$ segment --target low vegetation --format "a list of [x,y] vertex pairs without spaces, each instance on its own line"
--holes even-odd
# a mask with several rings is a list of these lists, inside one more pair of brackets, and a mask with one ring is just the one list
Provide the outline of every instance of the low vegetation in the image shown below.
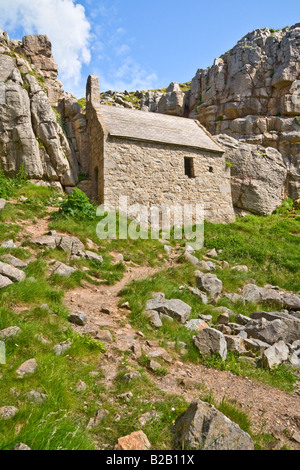
[[[120,306],[125,302],[129,303],[130,311],[126,320],[149,340],[157,340],[168,352],[169,342],[174,342],[182,362],[225,371],[256,380],[288,392],[293,391],[297,377],[292,369],[284,365],[269,371],[231,353],[223,363],[217,355],[206,359],[200,355],[192,340],[194,334],[176,322],[163,321],[163,327],[158,330],[150,327],[144,313],[146,301],[152,297],[153,292],[163,292],[167,298],[178,298],[192,306],[191,318],[198,318],[199,314],[211,314],[215,323],[217,319],[215,306],[226,306],[236,313],[247,315],[256,310],[267,309],[263,305],[233,304],[226,298],[221,298],[216,305],[203,305],[188,287],[195,287],[195,268],[181,257],[186,240],[178,241],[171,239],[170,244],[178,255],[172,266],[166,263],[167,255],[159,240],[98,240],[95,228],[101,219],[96,214],[96,207],[77,189],[68,198],[48,187],[37,187],[27,182],[23,173],[14,179],[7,179],[0,171],[0,196],[9,201],[0,213],[0,242],[11,240],[18,243],[18,248],[0,248],[0,262],[8,253],[28,263],[25,281],[0,290],[0,330],[13,326],[20,327],[22,334],[6,342],[6,364],[0,366],[0,382],[6,385],[0,388],[0,406],[8,405],[18,407],[18,413],[11,419],[1,421],[0,449],[10,449],[19,442],[25,442],[33,449],[112,449],[118,438],[141,428],[140,417],[152,411],[151,418],[143,427],[154,449],[171,449],[173,444],[170,430],[175,421],[188,407],[188,403],[179,395],[168,395],[157,388],[154,379],[168,374],[168,367],[164,362],[156,372],[149,371],[149,359],[142,355],[133,368],[142,375],[130,382],[123,380],[126,368],[132,366],[131,351],[120,351],[122,368],[109,388],[101,366],[106,349],[102,342],[75,332],[68,321],[69,312],[64,303],[65,293],[87,283],[94,286],[111,285],[121,280],[127,270],[139,266],[157,267],[157,272],[149,278],[130,282],[120,293]],[[237,292],[253,278],[262,286],[267,282],[298,293],[300,288],[297,274],[300,262],[299,247],[300,220],[299,209],[289,200],[273,215],[265,217],[248,216],[228,225],[205,224],[205,247],[220,250],[218,261],[226,260],[230,265],[247,264],[250,272],[240,272],[225,268],[217,272],[226,292]],[[93,242],[97,253],[103,257],[103,263],[86,259],[69,259],[66,253],[57,249],[40,249],[33,245],[30,237],[25,233],[27,225],[34,225],[46,217],[50,230],[78,237],[84,243]],[[253,433],[249,416],[235,403],[226,399],[216,403],[211,391],[199,384],[199,398],[210,402],[252,436],[257,448],[263,448],[274,438],[263,431]],[[77,267],[78,271],[67,279],[49,273],[49,267],[55,260]],[[25,361],[34,357],[38,364],[37,372],[21,380],[16,374],[16,369]],[[109,412],[100,424],[91,430],[86,425],[100,407]],[[41,404],[31,404],[27,396],[32,389],[46,395],[47,399]],[[70,349],[59,357],[53,350],[53,346],[66,341],[72,343]],[[122,254],[125,262],[114,262],[115,253]],[[195,253],[200,259],[206,252],[202,249]],[[83,391],[77,386],[81,380],[87,387]],[[133,393],[129,401],[124,394],[129,392]],[[183,343],[187,344],[185,350],[181,351]]]

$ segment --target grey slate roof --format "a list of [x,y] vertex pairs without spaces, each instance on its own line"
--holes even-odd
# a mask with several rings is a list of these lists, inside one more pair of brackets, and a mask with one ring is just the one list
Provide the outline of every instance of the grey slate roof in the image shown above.
[[224,149],[214,141],[206,130],[195,120],[186,118],[123,108],[106,105],[100,106],[100,113],[110,136],[123,137],[133,140],[157,142],[197,148],[209,151],[220,152],[224,152]]

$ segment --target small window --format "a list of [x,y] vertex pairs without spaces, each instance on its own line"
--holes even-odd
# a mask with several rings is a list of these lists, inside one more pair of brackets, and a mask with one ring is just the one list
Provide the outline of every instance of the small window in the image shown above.
[[195,177],[194,168],[194,163],[193,158],[187,157],[185,157],[184,160],[185,171],[185,175],[189,177],[189,178],[193,178]]
[[209,168],[209,172],[212,173],[214,172],[213,168],[211,165]]

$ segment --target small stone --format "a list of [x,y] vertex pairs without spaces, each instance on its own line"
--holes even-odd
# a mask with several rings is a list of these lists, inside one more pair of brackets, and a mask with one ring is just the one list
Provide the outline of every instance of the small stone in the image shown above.
[[208,325],[204,320],[200,319],[191,319],[193,320],[189,320],[184,326],[191,331],[200,331],[208,327]]
[[16,407],[12,406],[4,406],[0,408],[0,419],[6,420],[14,417],[18,411],[18,410]]
[[2,198],[0,198],[0,212],[3,210],[6,204],[6,200]]
[[206,253],[207,256],[210,257],[217,257],[218,255],[217,251],[215,250],[217,249],[211,249],[213,250],[208,250]]
[[12,449],[12,450],[19,451],[26,451],[31,450],[27,445],[22,443],[19,443],[15,445]]
[[219,325],[228,325],[229,321],[229,317],[228,313],[222,313],[222,314],[218,316],[217,323]]
[[72,342],[68,341],[64,341],[54,346],[53,349],[56,355],[58,356],[63,355],[66,351],[70,349],[72,345]]
[[81,380],[80,379],[76,386],[76,390],[77,392],[81,392],[85,391],[87,387],[86,383]]
[[150,322],[154,327],[159,328],[163,326],[160,316],[158,312],[154,310],[148,310],[145,315],[149,318]]
[[33,403],[40,404],[46,401],[47,400],[47,396],[44,394],[34,390],[32,390],[26,394],[26,396],[27,400]]
[[204,321],[208,324],[212,323],[213,319],[213,316],[211,315],[207,315],[199,314],[199,317],[198,318],[203,320]]
[[133,393],[129,391],[129,392],[124,393],[116,396],[116,398],[123,400],[126,400],[124,401],[129,402],[133,397]]
[[148,450],[152,447],[146,435],[143,431],[136,431],[138,432],[134,432],[127,436],[118,439],[118,442],[115,447],[114,450]]
[[17,245],[12,241],[14,240],[10,240],[8,241],[1,244],[3,245],[0,245],[4,248],[9,248],[7,249],[13,248],[17,248]]
[[235,270],[239,272],[248,272],[249,270],[249,268],[245,265],[237,265],[239,266],[235,266],[230,269]]
[[143,427],[150,421],[158,420],[160,418],[161,414],[155,411],[149,411],[140,416],[138,422],[139,420],[140,425]]
[[104,409],[99,409],[96,413],[94,417],[90,419],[88,425],[87,424],[87,429],[92,429],[96,427],[101,424],[104,419],[109,413],[109,411]]
[[133,371],[135,372],[129,372],[124,375],[122,379],[125,382],[129,382],[136,379],[140,379],[142,378],[141,374],[137,371]]
[[114,312],[113,311],[110,307],[102,306],[100,310],[100,312],[106,314],[106,315],[110,315]]
[[84,326],[87,322],[87,317],[83,312],[77,311],[76,313],[72,314],[71,313],[68,317],[69,322],[70,322],[79,326]]
[[16,372],[19,377],[22,378],[27,375],[32,374],[37,370],[38,365],[35,359],[30,359],[22,364],[17,370]]
[[107,343],[113,343],[113,340],[114,342],[111,332],[107,330],[101,330],[97,333],[96,338],[98,340]]
[[157,362],[153,360],[150,360],[148,368],[154,372],[157,372],[161,370],[162,368],[161,364],[160,364]]
[[14,338],[18,336],[22,333],[22,331],[19,327],[13,326],[0,331],[0,340],[6,341]]

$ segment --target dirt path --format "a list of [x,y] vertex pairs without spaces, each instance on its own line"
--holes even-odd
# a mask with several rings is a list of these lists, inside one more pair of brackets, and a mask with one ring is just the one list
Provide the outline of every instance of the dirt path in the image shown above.
[[[218,401],[225,397],[236,402],[250,415],[255,431],[269,432],[279,439],[287,441],[286,430],[291,434],[300,430],[300,398],[297,393],[289,394],[247,378],[236,376],[230,372],[208,369],[203,366],[182,363],[179,356],[173,351],[173,363],[165,363],[169,373],[164,377],[159,377],[151,374],[151,379],[159,388],[167,393],[183,395],[188,402],[197,397],[202,393],[212,391],[214,397]],[[96,286],[87,283],[84,285],[66,293],[65,303],[71,312],[82,311],[88,316],[88,323],[83,327],[74,327],[80,332],[86,332],[95,337],[99,332],[112,334],[112,340],[106,338],[107,352],[104,359],[102,368],[106,376],[106,386],[110,386],[117,373],[122,357],[119,351],[124,351],[137,344],[142,347],[148,347],[144,338],[129,325],[129,310],[125,308],[119,308],[119,292],[128,284],[134,280],[145,279],[157,272],[160,268],[140,267],[134,267],[128,269],[121,281],[112,286]],[[50,216],[40,220],[38,224],[27,224],[24,228],[33,238],[48,233]],[[300,444],[289,442],[289,446],[300,450]]]
[[[201,393],[212,391],[216,400],[221,401],[223,397],[232,400],[243,408],[251,418],[255,432],[268,432],[282,441],[287,441],[287,433],[299,432],[300,426],[300,397],[296,392],[291,394],[279,390],[250,379],[237,376],[229,372],[206,368],[202,366],[182,363],[173,351],[174,361],[170,364],[166,364],[169,373],[163,378],[151,374],[151,379],[159,388],[167,393],[183,395],[188,402],[195,398],[199,397]],[[78,288],[66,294],[65,300],[66,304],[71,311],[82,310],[88,317],[88,322],[83,330],[96,333],[99,329],[109,330],[114,336],[114,342],[107,344],[106,360],[102,368],[106,375],[106,385],[110,386],[117,373],[117,369],[122,359],[118,352],[128,350],[132,345],[137,344],[144,348],[146,342],[128,323],[129,309],[118,307],[120,299],[117,294],[131,281],[146,278],[154,274],[158,269],[139,267],[127,272],[122,280],[113,286],[97,287],[89,285]],[[300,444],[289,441],[289,445],[296,449],[300,449]],[[101,313],[102,307],[107,308],[110,313]],[[82,328],[78,327],[78,331],[82,332]]]

